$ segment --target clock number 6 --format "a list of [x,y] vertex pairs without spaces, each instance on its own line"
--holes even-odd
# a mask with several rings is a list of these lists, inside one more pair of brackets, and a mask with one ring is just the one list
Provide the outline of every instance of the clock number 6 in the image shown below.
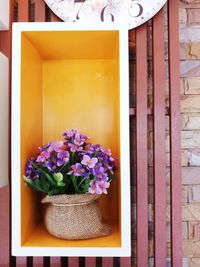
[[[133,3],[133,0],[132,0],[131,7],[128,12],[129,12],[129,15],[133,17],[140,17],[142,15],[143,11],[143,6],[141,4],[137,3]],[[134,10],[137,5],[138,10],[138,14],[136,16],[135,14],[133,15],[131,11],[132,10]]]
[[[102,9],[101,14],[101,21],[104,22],[105,18],[105,13],[108,6],[109,8],[109,5],[107,5]],[[114,15],[110,13],[108,14],[111,16],[111,20],[113,23],[114,19]]]
[[76,15],[76,20],[79,20],[80,19],[79,14],[83,6],[86,1],[87,0],[74,0],[74,7],[75,9],[75,4],[81,3],[79,4],[81,4],[79,9]]

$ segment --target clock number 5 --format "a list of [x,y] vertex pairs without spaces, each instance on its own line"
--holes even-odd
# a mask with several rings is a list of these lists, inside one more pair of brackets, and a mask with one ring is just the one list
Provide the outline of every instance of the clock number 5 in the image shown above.
[[[105,20],[105,14],[106,10],[109,6],[110,5],[106,5],[102,10],[101,13],[101,21],[104,22]],[[114,15],[110,13],[108,14],[111,16],[111,20],[113,23],[114,19]]]
[[[143,11],[143,7],[141,4],[137,3],[132,2],[135,0],[132,0],[131,7],[130,6],[128,13],[129,11],[129,15],[133,17],[140,17],[142,15]],[[138,12],[136,14],[135,10],[137,7]]]
[[80,4],[80,8],[79,8],[77,13],[76,16],[76,20],[79,20],[80,19],[79,14],[83,6],[86,1],[87,0],[74,0],[74,8],[75,10],[75,5],[78,4]]

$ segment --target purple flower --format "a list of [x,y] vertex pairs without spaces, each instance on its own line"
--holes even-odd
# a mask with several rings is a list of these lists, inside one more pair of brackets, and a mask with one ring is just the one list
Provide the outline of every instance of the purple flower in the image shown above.
[[77,129],[74,129],[70,130],[66,130],[63,134],[64,137],[65,135],[65,139],[68,140],[72,137],[77,133],[78,133],[78,130]]
[[49,152],[54,152],[52,151],[59,152],[64,143],[62,142],[64,141],[60,141],[56,142],[51,142],[49,148],[46,150]]
[[100,194],[98,195],[105,193],[103,194],[107,194],[107,188],[109,188],[110,184],[109,182],[101,181],[95,181],[97,182],[91,181],[90,184],[90,188],[89,186],[88,192],[92,194]]
[[88,155],[84,155],[83,158],[83,160],[81,162],[82,164],[90,168],[91,169],[93,169],[98,161],[98,159],[94,157],[92,158],[91,159]]
[[102,152],[100,153],[99,153],[98,157],[99,161],[101,161],[102,162],[105,169],[110,171],[111,174],[113,174],[113,169],[115,166],[115,160],[111,157],[107,156],[109,155],[103,154]]
[[46,150],[50,147],[51,143],[50,141],[48,144],[44,146],[40,146],[39,149],[41,151],[48,151]]
[[95,182],[93,181],[90,182],[90,188],[89,186],[88,192],[92,194],[97,194],[96,189],[97,191],[97,187]]
[[90,144],[89,149],[88,147],[87,153],[92,154],[93,154],[100,151],[102,147],[98,144]]
[[77,152],[81,152],[83,149],[83,147],[75,144],[69,143],[68,144],[68,145],[70,149],[70,151],[74,153]]
[[60,152],[59,151],[63,145],[64,144],[63,141],[59,141],[57,142],[49,142],[47,145],[39,147],[39,150],[44,151],[46,151],[50,153],[54,151],[56,152]]
[[36,162],[40,163],[44,163],[50,156],[50,153],[46,151],[42,151],[38,156],[36,160]]
[[102,167],[101,165],[94,168],[96,169],[93,170],[93,174],[97,179],[107,181],[108,177],[106,172],[105,171],[104,167]]
[[30,180],[34,180],[38,178],[39,178],[39,174],[40,174],[39,170],[36,169],[33,164],[35,163],[33,162],[35,162],[33,158],[32,158],[28,161],[27,162],[25,166],[25,173],[26,177],[32,179]]
[[112,155],[111,150],[112,149],[107,149],[101,148],[101,151],[108,156],[111,156]]
[[59,166],[59,167],[63,165],[68,162],[69,162],[69,152],[64,150],[60,150],[57,155],[58,160],[57,161],[57,166]]
[[48,170],[52,172],[56,172],[57,167],[54,161],[52,160],[48,161],[45,165],[48,169]]
[[82,169],[82,165],[80,163],[76,163],[76,164],[71,166],[71,170],[72,171],[68,172],[68,175],[74,174],[72,175],[76,176],[83,176],[81,171]]
[[97,191],[99,192],[96,194],[103,194],[101,193],[107,194],[107,188],[111,187],[110,186],[110,183],[106,181],[96,181],[96,185],[98,189]]
[[83,145],[87,138],[87,137],[84,136],[77,133],[75,136],[74,140],[74,144],[79,146]]

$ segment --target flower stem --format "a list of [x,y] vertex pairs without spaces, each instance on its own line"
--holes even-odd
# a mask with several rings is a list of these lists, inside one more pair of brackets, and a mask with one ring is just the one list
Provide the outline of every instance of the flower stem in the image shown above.
[[79,189],[81,184],[85,181],[86,177],[85,179],[84,177],[78,185],[78,189]]

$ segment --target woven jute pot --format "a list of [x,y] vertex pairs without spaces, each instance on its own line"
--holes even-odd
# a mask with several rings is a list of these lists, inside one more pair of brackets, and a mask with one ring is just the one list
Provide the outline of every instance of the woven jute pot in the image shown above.
[[59,238],[62,239],[74,240],[79,239],[89,239],[108,235],[112,232],[108,225],[102,223],[102,219],[99,206],[98,201],[99,196],[90,194],[76,194],[74,195],[64,195],[46,196],[43,200],[42,198],[42,203],[47,203],[44,216],[44,222],[47,229],[50,234]]

